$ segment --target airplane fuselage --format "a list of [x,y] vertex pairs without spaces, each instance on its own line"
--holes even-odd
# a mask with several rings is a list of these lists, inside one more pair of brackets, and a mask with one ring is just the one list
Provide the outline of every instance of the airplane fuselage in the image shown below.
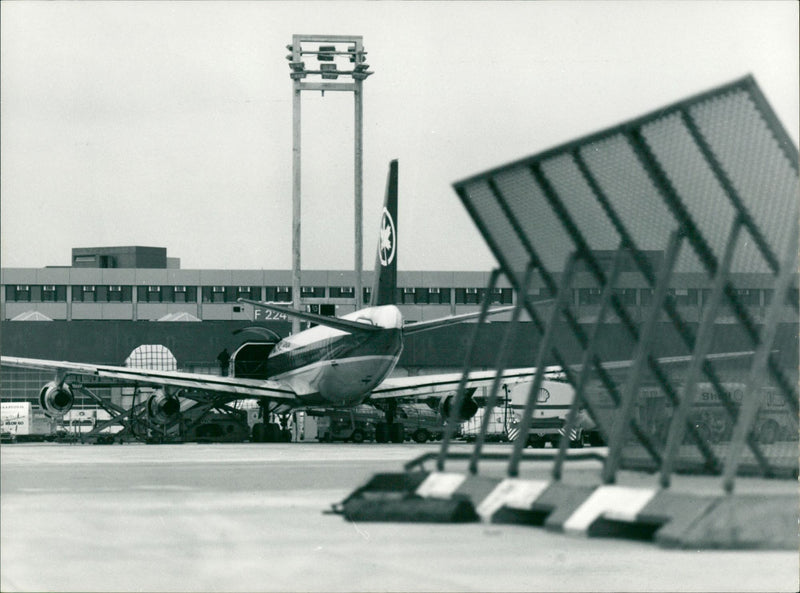
[[342,330],[319,325],[288,337],[277,344],[268,357],[267,368],[269,379],[287,384],[297,395],[299,403],[303,405],[351,406],[362,402],[393,370],[403,349],[402,316],[398,308],[392,305],[366,308],[342,317],[376,326],[381,330],[368,333],[349,333]]

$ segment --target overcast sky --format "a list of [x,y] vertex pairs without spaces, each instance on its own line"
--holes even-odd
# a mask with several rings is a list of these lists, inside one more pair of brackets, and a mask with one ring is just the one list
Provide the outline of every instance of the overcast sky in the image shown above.
[[[688,96],[752,73],[796,144],[798,137],[798,3],[780,2],[244,2],[1,2],[0,231],[2,267],[68,266],[72,246],[161,245],[186,268],[291,269],[292,90],[285,48],[294,33],[362,35],[373,75],[364,84],[364,266],[372,269],[389,159],[400,159],[400,270],[490,270],[494,261],[451,187],[454,181],[637,116]],[[351,93],[303,93],[303,269],[347,269],[353,267],[353,99]]]

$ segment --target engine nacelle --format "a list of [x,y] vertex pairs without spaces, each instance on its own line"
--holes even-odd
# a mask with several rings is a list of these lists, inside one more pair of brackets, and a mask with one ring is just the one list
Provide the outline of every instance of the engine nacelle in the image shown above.
[[157,391],[147,400],[147,411],[149,419],[155,423],[164,425],[174,421],[180,415],[180,400],[176,397],[172,395],[168,395],[162,391]]
[[[459,423],[469,420],[475,416],[478,409],[478,405],[469,393],[465,395],[457,412],[457,420]],[[450,416],[455,400],[455,396],[447,396],[440,399],[439,413],[445,421],[449,420]]]
[[40,406],[48,416],[62,416],[70,410],[74,402],[74,397],[69,386],[65,384],[59,385],[55,382],[49,382],[40,390],[39,399]]

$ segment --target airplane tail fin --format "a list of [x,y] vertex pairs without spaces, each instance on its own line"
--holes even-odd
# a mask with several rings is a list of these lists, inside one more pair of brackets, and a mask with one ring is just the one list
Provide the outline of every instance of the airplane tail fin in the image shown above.
[[397,282],[398,216],[398,162],[395,158],[390,163],[385,200],[381,218],[380,232],[377,256],[375,266],[375,275],[370,304],[372,306],[395,304],[395,298]]

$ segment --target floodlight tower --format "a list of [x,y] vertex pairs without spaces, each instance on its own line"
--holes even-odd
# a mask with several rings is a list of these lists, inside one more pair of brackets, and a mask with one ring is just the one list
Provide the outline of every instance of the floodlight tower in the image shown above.
[[[355,308],[361,308],[363,300],[362,276],[363,264],[362,212],[363,190],[363,81],[371,74],[365,61],[366,54],[361,36],[313,35],[295,34],[287,47],[292,53],[286,56],[291,70],[290,76],[293,81],[293,169],[292,298],[294,307],[300,309],[301,228],[301,92],[305,90],[320,91],[351,91],[354,95],[354,108],[355,130],[354,136],[355,252]],[[299,320],[294,318],[292,328],[293,334],[299,330]]]

